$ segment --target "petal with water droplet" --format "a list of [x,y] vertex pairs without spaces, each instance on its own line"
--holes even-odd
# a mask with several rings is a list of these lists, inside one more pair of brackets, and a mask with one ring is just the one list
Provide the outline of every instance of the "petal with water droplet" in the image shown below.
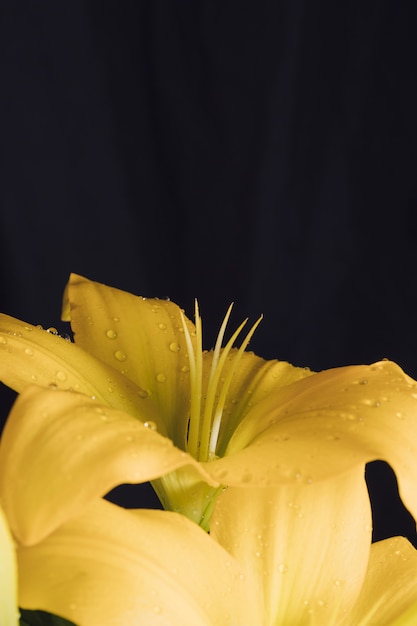
[[[183,332],[180,308],[170,301],[141,298],[127,292],[98,283],[72,273],[66,291],[66,312],[70,311],[70,318],[76,344],[84,349],[90,354],[121,371],[128,362],[129,366],[126,376],[142,388],[148,391],[158,408],[169,434],[177,444],[183,444],[188,417],[190,396],[189,377],[177,375],[188,365],[186,343]],[[111,341],[105,337],[117,316],[117,336],[112,336]],[[195,326],[186,318],[187,324],[192,332]]]
[[[241,356],[238,367],[234,371],[226,398],[220,428],[217,452],[217,456],[223,456],[230,439],[237,427],[247,414],[255,408],[257,404],[269,396],[294,382],[313,375],[309,369],[295,367],[286,362],[274,360],[267,361],[251,352],[244,352]],[[213,357],[213,351],[203,353],[203,395],[205,398]],[[232,349],[228,358],[222,369],[223,380],[227,380],[229,373],[234,367],[234,360],[238,353],[238,349]],[[217,393],[221,394],[224,381],[220,381]]]
[[185,626],[210,626],[214,624],[248,626],[259,623],[260,605],[249,586],[242,568],[232,557],[197,526],[182,516],[171,512],[121,509],[105,501],[95,501],[81,516],[63,525],[40,544],[32,547],[21,547],[18,552],[20,579],[20,601],[26,608],[49,610],[83,626],[102,626],[106,624],[122,624],[126,626],[150,626],[164,623]]
[[394,537],[376,543],[371,546],[370,559],[364,584],[360,595],[347,623],[357,626],[366,626],[384,624],[392,626],[414,626],[417,622],[417,551],[404,537]]
[[[34,382],[42,386],[76,390],[116,408],[122,409],[143,421],[149,419],[157,423],[159,432],[164,433],[164,425],[151,399],[145,400],[143,390],[113,367],[96,358],[78,346],[62,338],[9,316],[0,313],[0,331],[7,339],[7,343],[0,342],[0,380],[19,393],[28,385]],[[116,387],[118,393],[112,393]],[[110,379],[113,385],[107,384]],[[117,360],[113,357],[114,365]]]
[[342,476],[312,485],[254,488],[229,488],[218,497],[211,524],[211,536],[227,549],[246,569],[254,592],[264,596],[268,624],[339,624],[344,613],[351,609],[360,591],[366,571],[371,540],[371,510],[362,468],[358,467]]
[[[229,484],[242,484],[245,471],[251,467],[253,484],[276,484],[322,480],[347,471],[351,468],[378,459],[387,461],[397,474],[401,497],[413,515],[417,517],[417,464],[417,415],[416,382],[404,373],[396,363],[385,361],[371,365],[341,367],[324,371],[284,387],[272,393],[249,412],[233,434],[224,458],[214,461],[209,469],[214,478],[227,470]],[[364,378],[368,381],[366,385],[360,383]]]
[[78,514],[94,499],[103,496],[116,486],[125,483],[139,483],[148,481],[187,465],[192,465],[203,479],[213,482],[196,460],[173,446],[172,441],[156,432],[154,422],[148,422],[148,427],[126,413],[98,403],[84,395],[68,391],[48,390],[34,386],[24,390],[15,402],[4,429],[0,444],[0,497],[14,535],[23,543],[32,544],[42,539],[62,523]]

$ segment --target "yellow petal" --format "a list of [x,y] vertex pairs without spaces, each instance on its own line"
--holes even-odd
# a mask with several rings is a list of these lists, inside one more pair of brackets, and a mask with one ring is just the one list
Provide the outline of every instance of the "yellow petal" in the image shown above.
[[13,540],[2,508],[0,506],[0,622],[2,626],[17,626],[19,623],[19,614],[17,608],[17,569],[15,549]]
[[211,535],[245,566],[256,594],[263,594],[267,625],[296,624],[301,626],[309,624],[324,624],[328,626],[338,626],[344,613],[350,610],[358,595],[365,575],[371,540],[371,514],[368,495],[362,469],[356,468],[345,475],[319,483],[298,487],[286,486],[278,488],[229,488],[218,498],[211,522]]
[[[177,445],[184,447],[190,405],[189,365],[180,308],[170,301],[141,298],[126,292],[97,283],[73,274],[70,279],[67,292],[71,311],[71,326],[74,332],[76,343],[94,356],[115,368],[148,392],[154,401],[163,417],[169,435]],[[191,334],[195,327],[186,319]]]
[[373,544],[371,548],[370,560],[364,585],[358,600],[347,622],[350,626],[414,626],[417,622],[417,551],[404,537],[395,537]]
[[138,483],[150,480],[188,464],[192,465],[209,481],[202,469],[193,458],[173,446],[171,441],[125,413],[99,404],[84,395],[66,391],[52,391],[37,387],[28,387],[18,398],[8,418],[0,444],[0,496],[14,534],[22,543],[29,544],[39,541],[64,521],[78,514],[93,498],[104,495],[117,485],[124,483]]
[[19,393],[29,384],[36,384],[46,387],[64,389],[72,389],[94,397],[98,400],[111,406],[125,410],[143,421],[149,420],[156,421],[160,432],[163,432],[163,425],[153,404],[147,397],[145,392],[115,369],[90,355],[78,346],[58,336],[19,320],[0,314],[0,380]]
[[167,624],[174,626],[251,626],[258,623],[259,608],[240,567],[233,558],[192,522],[175,513],[145,510],[134,512],[121,509],[104,501],[96,501],[82,516],[64,525],[40,544],[29,548],[20,548],[18,553],[20,576],[20,604],[23,608],[47,610],[71,620],[81,626],[147,626]]
[[228,485],[254,484],[307,483],[345,472],[359,463],[363,464],[376,459],[386,460],[397,473],[401,495],[413,514],[417,516],[417,464],[417,384],[394,363],[386,361],[368,366],[351,366],[325,371],[282,388],[279,392],[273,393],[249,412],[234,434],[227,449],[227,457],[214,461],[208,469],[214,478]]
[[[267,361],[251,352],[244,352],[241,356],[238,367],[233,373],[223,409],[217,448],[217,456],[223,456],[229,441],[240,422],[244,419],[248,412],[253,411],[257,404],[266,398],[272,393],[292,383],[312,375],[311,371],[306,368],[297,368],[286,362],[274,360]],[[232,349],[221,372],[216,401],[221,396],[225,383],[228,379],[229,373],[233,366],[238,350]],[[203,395],[207,395],[206,391],[208,386],[213,358],[213,351],[203,353]]]

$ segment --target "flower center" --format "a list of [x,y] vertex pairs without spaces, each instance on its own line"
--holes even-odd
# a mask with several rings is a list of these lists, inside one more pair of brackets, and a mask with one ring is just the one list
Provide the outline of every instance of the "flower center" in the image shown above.
[[[231,352],[234,343],[247,322],[247,319],[243,321],[223,348],[222,347],[225,332],[232,309],[233,303],[229,306],[220,329],[212,355],[211,367],[205,392],[203,398],[203,359],[202,336],[202,324],[197,301],[195,301],[195,347],[183,315],[182,320],[189,358],[191,393],[190,417],[185,446],[186,451],[199,461],[206,461],[215,459],[222,417],[229,390],[240,360],[257,327],[262,320],[262,316],[254,323],[237,351]],[[222,377],[227,359],[229,362],[229,367],[226,374]]]

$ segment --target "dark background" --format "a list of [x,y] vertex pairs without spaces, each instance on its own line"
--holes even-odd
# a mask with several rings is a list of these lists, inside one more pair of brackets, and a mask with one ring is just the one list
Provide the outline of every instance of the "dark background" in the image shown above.
[[[265,317],[250,346],[259,354],[318,369],[390,357],[417,379],[416,281],[417,253],[417,78],[417,2],[384,1],[342,3],[300,0],[247,2],[138,0],[129,2],[0,2],[0,309],[32,323],[58,327],[62,292],[70,271],[146,296],[170,297],[192,314],[194,297],[199,298],[209,348],[229,302],[236,301],[233,319]],[[380,463],[368,473],[376,512],[376,538],[397,533],[412,535],[413,524],[397,512],[391,493],[396,481]],[[2,390],[3,407],[9,404],[11,395]]]

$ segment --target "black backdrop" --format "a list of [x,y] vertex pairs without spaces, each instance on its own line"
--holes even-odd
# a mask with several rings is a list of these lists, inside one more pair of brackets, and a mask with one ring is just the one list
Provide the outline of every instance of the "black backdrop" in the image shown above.
[[[318,369],[390,357],[417,378],[416,282],[417,252],[417,77],[417,3],[394,0],[344,3],[298,0],[248,2],[139,0],[130,2],[16,3],[0,1],[0,146],[0,308],[8,313],[45,326],[58,326],[62,290],[70,271],[146,296],[169,296],[192,314],[193,299],[199,298],[209,348],[229,302],[235,300],[234,322],[263,313],[265,318],[250,346],[260,355]],[[388,469],[378,464],[369,473],[377,516],[376,538],[395,533],[412,534],[412,523],[396,511]],[[11,396],[3,391],[5,408]]]

